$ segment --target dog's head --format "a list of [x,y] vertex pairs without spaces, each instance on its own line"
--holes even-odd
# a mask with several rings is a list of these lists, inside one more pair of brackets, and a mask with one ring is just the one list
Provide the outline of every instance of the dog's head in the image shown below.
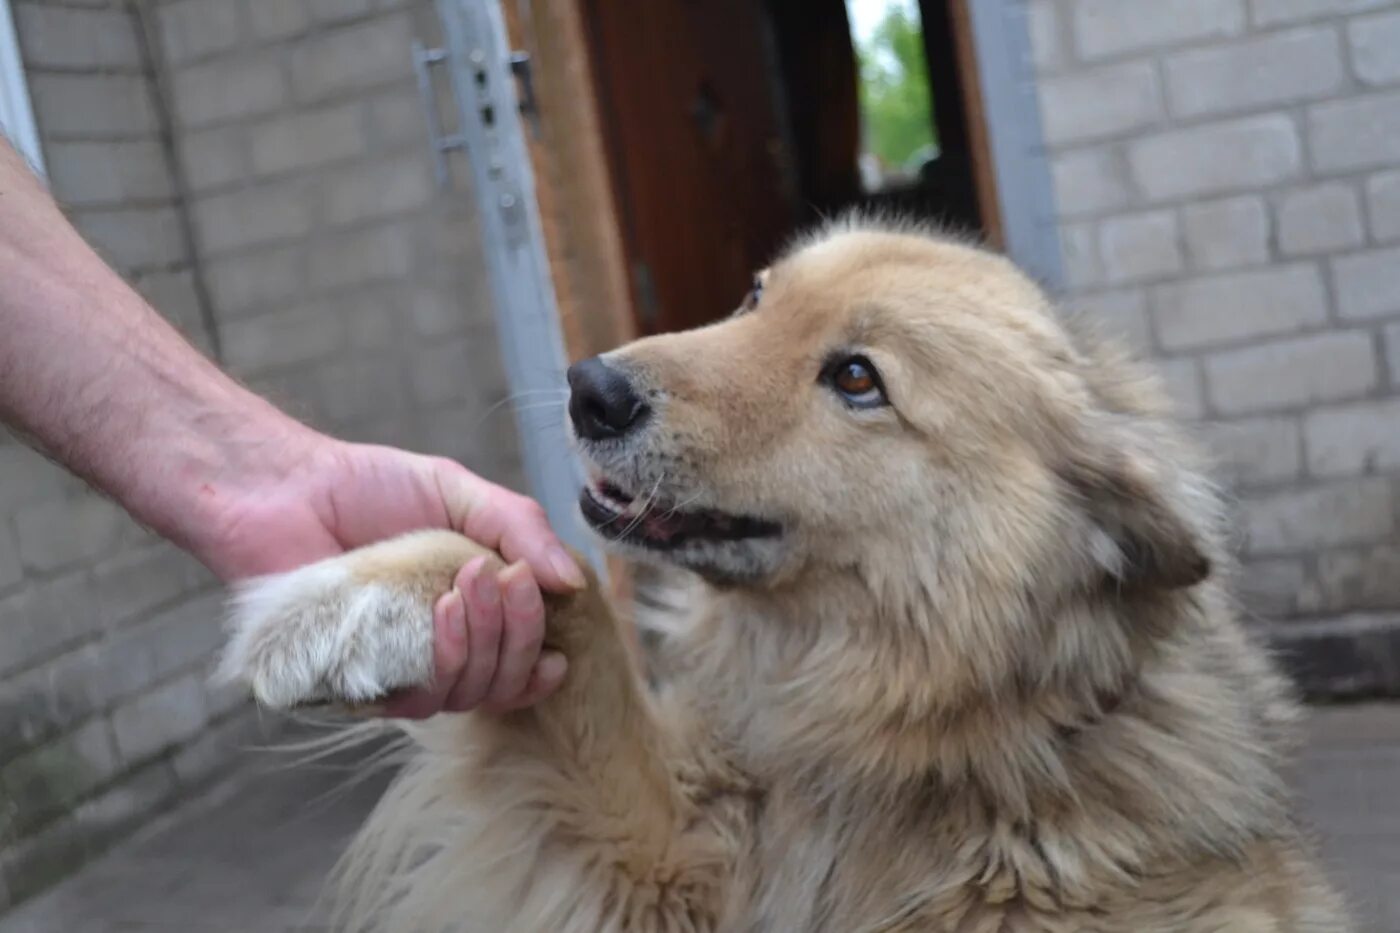
[[1178,588],[1201,581],[1209,567],[1193,477],[1177,472],[1153,386],[1127,378],[1121,364],[1094,357],[1073,341],[1040,290],[1000,256],[932,235],[846,223],[807,239],[761,274],[733,317],[696,331],[648,338],[571,368],[570,417],[591,478],[580,499],[583,514],[598,533],[628,553],[658,556],[724,585],[773,586],[813,573],[859,572],[872,581],[899,575],[916,564],[921,585],[1042,598],[1054,587]]

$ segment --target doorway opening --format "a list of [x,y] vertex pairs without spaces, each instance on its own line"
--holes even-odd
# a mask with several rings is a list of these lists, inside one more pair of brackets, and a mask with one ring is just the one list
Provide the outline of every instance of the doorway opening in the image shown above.
[[644,5],[580,0],[638,334],[697,327],[729,314],[747,289],[753,272],[771,261],[794,231],[853,207],[930,219],[950,229],[997,241],[991,167],[973,122],[978,89],[967,24],[960,0],[652,0]]

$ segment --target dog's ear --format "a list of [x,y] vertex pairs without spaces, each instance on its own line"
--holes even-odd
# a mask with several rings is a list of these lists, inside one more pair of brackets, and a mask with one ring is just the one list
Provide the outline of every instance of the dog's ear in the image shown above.
[[1101,536],[1089,547],[1096,561],[1122,589],[1176,589],[1195,585],[1207,577],[1212,569],[1197,532],[1174,501],[1150,456],[1127,447],[1111,447],[1089,444],[1068,454],[1062,474]]

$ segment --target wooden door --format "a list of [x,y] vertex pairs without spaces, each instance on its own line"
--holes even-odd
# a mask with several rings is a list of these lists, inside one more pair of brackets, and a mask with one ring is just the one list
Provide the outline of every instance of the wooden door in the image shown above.
[[736,307],[749,286],[753,271],[770,261],[792,228],[795,215],[790,168],[775,104],[776,75],[769,58],[766,26],[757,0],[584,0],[585,12],[639,330],[648,333],[683,329],[716,320]]

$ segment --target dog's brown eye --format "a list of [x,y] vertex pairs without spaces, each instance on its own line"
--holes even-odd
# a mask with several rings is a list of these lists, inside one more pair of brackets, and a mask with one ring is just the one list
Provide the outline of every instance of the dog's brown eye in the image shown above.
[[859,408],[877,407],[888,403],[878,373],[872,363],[863,356],[852,356],[837,361],[827,369],[827,377],[830,385],[849,405]]
[[850,362],[843,365],[836,378],[837,386],[848,395],[862,395],[877,387],[873,376],[865,366],[858,362]]

